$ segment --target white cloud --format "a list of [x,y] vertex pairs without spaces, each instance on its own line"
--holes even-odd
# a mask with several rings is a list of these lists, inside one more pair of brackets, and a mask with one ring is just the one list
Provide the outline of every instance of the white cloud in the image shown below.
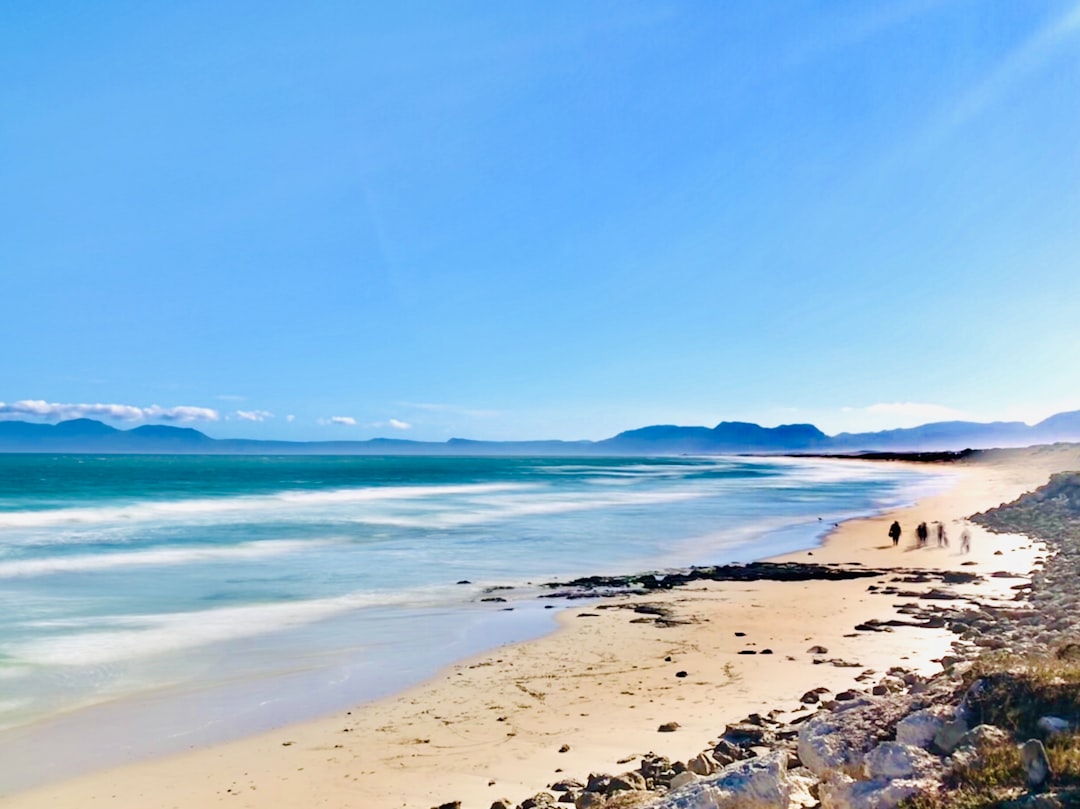
[[402,430],[406,430],[410,429],[412,425],[407,422],[396,419],[391,418],[388,422],[389,426],[395,429]]
[[349,416],[333,416],[328,419],[320,420],[320,423],[347,426],[356,426],[358,421],[354,418]]
[[290,423],[292,423],[295,419],[296,418],[294,414],[288,414],[286,417],[286,421]]
[[239,395],[227,394],[223,394],[216,397],[218,400],[232,402],[241,402],[246,400],[246,397]]
[[190,406],[163,407],[155,404],[147,407],[122,404],[52,403],[41,400],[21,400],[13,403],[0,402],[0,419],[9,420],[31,417],[46,420],[65,420],[81,418],[102,418],[119,421],[149,421],[153,420],[186,422],[195,421],[218,421],[221,417],[218,411],[210,408]]
[[242,420],[256,422],[261,422],[274,417],[272,412],[262,410],[246,411],[242,410],[236,410],[236,417]]

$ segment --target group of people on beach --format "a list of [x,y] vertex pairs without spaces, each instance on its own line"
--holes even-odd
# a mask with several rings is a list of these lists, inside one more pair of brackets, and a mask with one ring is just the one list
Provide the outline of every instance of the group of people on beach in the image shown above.
[[[915,530],[917,546],[921,548],[926,547],[930,533],[927,523],[923,521],[918,524]],[[938,547],[949,547],[949,541],[945,526],[942,522],[934,522],[934,530]],[[971,537],[969,529],[965,527],[962,531],[960,537],[960,549],[963,554],[971,551]],[[902,532],[899,522],[894,520],[890,527],[888,532],[894,547],[898,545]]]

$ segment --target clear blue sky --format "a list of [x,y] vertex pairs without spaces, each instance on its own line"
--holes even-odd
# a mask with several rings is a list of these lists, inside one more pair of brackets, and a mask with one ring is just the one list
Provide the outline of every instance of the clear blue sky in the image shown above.
[[14,2],[0,12],[0,417],[50,420],[89,413],[121,426],[172,419],[214,435],[295,438],[600,438],[649,423],[814,422],[829,432],[903,426],[948,418],[1033,420],[1080,406],[1080,3],[1046,2],[519,2]]

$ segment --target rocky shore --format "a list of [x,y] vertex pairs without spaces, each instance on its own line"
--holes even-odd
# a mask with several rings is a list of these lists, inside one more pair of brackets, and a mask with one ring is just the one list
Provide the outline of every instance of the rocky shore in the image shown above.
[[[990,530],[1024,534],[1045,545],[1046,561],[1016,586],[1012,602],[987,601],[955,588],[980,580],[976,573],[787,563],[725,566],[631,577],[594,577],[550,586],[558,596],[574,598],[648,593],[701,581],[773,581],[874,577],[887,583],[868,585],[868,591],[894,600],[898,619],[860,623],[852,632],[888,632],[897,627],[947,628],[955,635],[951,654],[941,658],[941,673],[927,678],[900,665],[881,672],[865,669],[855,679],[861,686],[835,693],[824,687],[808,690],[801,698],[803,710],[755,713],[725,727],[700,754],[682,762],[651,754],[627,756],[628,770],[614,774],[589,773],[554,781],[549,788],[519,803],[496,799],[490,809],[531,809],[572,805],[580,809],[721,809],[728,807],[859,809],[1014,806],[1051,807],[1080,806],[1080,568],[1080,473],[1061,473],[1033,493],[970,518]],[[860,664],[830,657],[826,647],[807,648],[815,664],[856,667]],[[605,608],[630,607],[657,622],[673,618],[640,603],[615,601]],[[657,732],[675,732],[678,722],[660,724]],[[452,800],[437,809],[456,809],[461,804]]]

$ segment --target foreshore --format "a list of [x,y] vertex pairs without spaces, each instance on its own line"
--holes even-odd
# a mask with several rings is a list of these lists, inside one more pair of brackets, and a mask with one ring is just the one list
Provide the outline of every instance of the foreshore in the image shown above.
[[[815,687],[834,693],[863,686],[869,671],[880,674],[897,665],[928,674],[939,670],[954,636],[944,627],[896,626],[893,631],[856,630],[897,618],[898,596],[884,594],[894,575],[825,581],[692,582],[678,588],[578,602],[561,615],[561,631],[539,640],[503,648],[447,668],[434,679],[399,695],[334,715],[230,743],[103,771],[7,797],[5,807],[196,807],[220,805],[251,807],[432,807],[459,800],[463,809],[488,809],[497,798],[516,804],[561,778],[621,772],[648,751],[684,762],[715,741],[726,725],[751,713],[792,715],[809,710],[799,697]],[[820,547],[771,560],[879,570],[898,568],[977,573],[978,581],[949,585],[955,595],[974,594],[982,601],[1009,600],[1042,557],[1043,547],[1023,536],[988,533],[964,519],[1040,486],[1055,471],[1080,468],[1080,446],[987,452],[948,466],[956,481],[949,490],[899,511],[841,524]],[[914,545],[914,526],[941,520],[952,541],[948,547]],[[942,585],[938,579],[903,584],[915,596]],[[897,548],[888,539],[888,526],[895,518],[905,530]],[[972,552],[961,553],[958,540],[962,527],[972,532]],[[671,722],[678,725],[671,733],[657,730]]]

